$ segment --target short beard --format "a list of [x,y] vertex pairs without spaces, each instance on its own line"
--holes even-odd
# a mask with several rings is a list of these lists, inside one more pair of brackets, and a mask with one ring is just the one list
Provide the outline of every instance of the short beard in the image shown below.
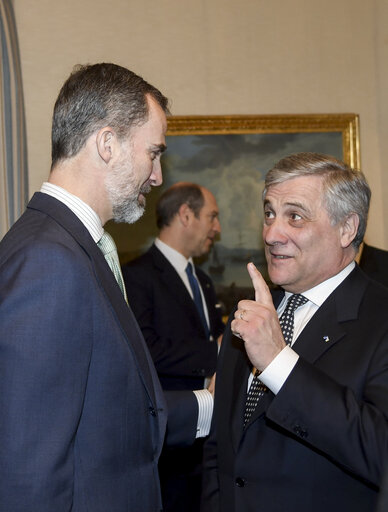
[[134,223],[144,214],[146,201],[140,204],[138,197],[140,193],[146,194],[150,191],[151,187],[147,181],[139,190],[133,190],[136,186],[133,171],[129,173],[124,171],[121,165],[109,173],[105,182],[107,191],[112,207],[112,219],[118,223],[126,223],[130,224]]
[[124,202],[114,204],[112,209],[113,221],[117,223],[126,223],[131,224],[136,222],[144,213],[145,209],[145,205],[140,205],[137,200],[137,198],[128,199]]

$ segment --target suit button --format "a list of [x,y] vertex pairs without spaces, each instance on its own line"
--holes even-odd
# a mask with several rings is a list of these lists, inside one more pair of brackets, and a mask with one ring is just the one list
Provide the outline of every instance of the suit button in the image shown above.
[[308,437],[308,433],[307,430],[306,430],[299,425],[295,425],[295,426],[293,429],[296,435],[297,435],[302,438],[304,438]]
[[245,486],[246,482],[247,481],[243,478],[239,477],[237,477],[235,481],[236,485],[241,488]]
[[157,415],[155,409],[153,407],[149,407],[149,411],[151,415],[155,417]]
[[306,438],[308,437],[308,433],[305,429],[301,429],[300,436],[302,438]]

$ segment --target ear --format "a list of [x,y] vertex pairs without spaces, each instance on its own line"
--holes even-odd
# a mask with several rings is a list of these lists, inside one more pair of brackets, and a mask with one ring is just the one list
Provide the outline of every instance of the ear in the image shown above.
[[343,222],[341,228],[341,244],[343,248],[349,247],[356,236],[359,225],[359,216],[355,213],[351,213]]
[[103,128],[99,130],[96,137],[96,141],[97,151],[101,159],[107,164],[109,163],[113,155],[114,146],[117,141],[116,135],[113,129],[108,126]]
[[190,222],[192,215],[193,217],[193,212],[187,204],[182,204],[179,209],[178,212],[178,216],[181,223],[186,227]]

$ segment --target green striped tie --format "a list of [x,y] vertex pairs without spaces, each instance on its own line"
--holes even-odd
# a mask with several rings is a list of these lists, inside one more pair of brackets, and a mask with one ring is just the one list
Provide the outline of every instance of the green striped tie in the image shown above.
[[104,233],[101,238],[97,243],[114,275],[117,282],[127,303],[128,303],[126,292],[120,265],[117,250],[115,243],[113,239],[108,232],[104,231]]

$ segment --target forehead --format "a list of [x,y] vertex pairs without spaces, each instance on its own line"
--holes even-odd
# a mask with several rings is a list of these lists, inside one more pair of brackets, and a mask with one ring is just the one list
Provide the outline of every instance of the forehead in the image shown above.
[[167,128],[167,122],[166,115],[164,111],[157,101],[151,96],[147,94],[147,101],[149,108],[149,119],[151,120],[152,119],[155,123],[159,123],[164,132],[166,132]]
[[204,198],[204,203],[203,207],[205,207],[211,209],[218,209],[216,200],[214,196],[210,191],[206,189],[202,189],[202,193]]
[[139,125],[134,125],[132,132],[133,134],[142,136],[146,135],[153,137],[164,136],[167,130],[167,122],[166,115],[162,108],[152,96],[147,95],[148,113],[147,120]]
[[321,176],[300,176],[285,181],[281,183],[274,184],[269,186],[264,199],[265,203],[298,204],[305,204],[310,206],[322,204],[323,196],[323,181]]

